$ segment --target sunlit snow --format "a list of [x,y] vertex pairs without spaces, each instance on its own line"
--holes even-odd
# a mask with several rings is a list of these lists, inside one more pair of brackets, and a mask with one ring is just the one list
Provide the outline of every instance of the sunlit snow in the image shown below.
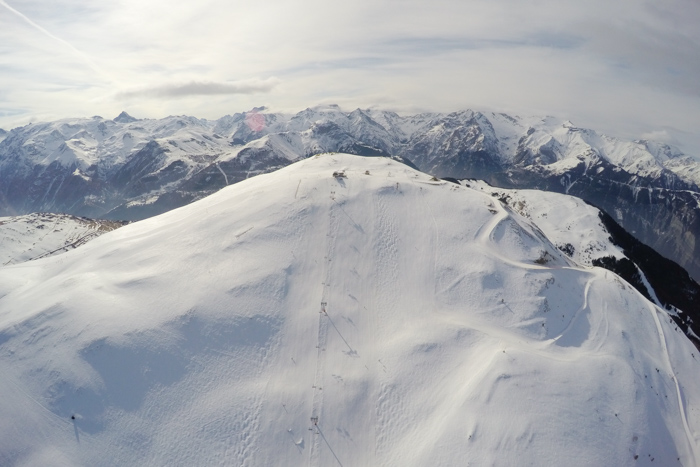
[[330,154],[308,158],[276,172],[251,178],[185,207],[110,232],[73,251],[54,257],[0,269],[0,465],[270,465],[358,466],[493,465],[691,465],[700,462],[700,354],[682,333],[674,330],[667,315],[610,271],[578,265],[559,251],[531,221],[481,191],[434,179],[389,159]]

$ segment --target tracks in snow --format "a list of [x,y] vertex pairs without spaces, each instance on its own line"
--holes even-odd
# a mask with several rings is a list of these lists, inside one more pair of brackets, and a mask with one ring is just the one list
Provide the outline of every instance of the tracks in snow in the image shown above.
[[[698,465],[698,456],[695,440],[689,425],[681,388],[673,369],[666,339],[661,323],[657,315],[658,311],[651,302],[647,304],[654,320],[663,352],[663,356],[667,369],[675,386],[679,412],[682,420],[683,427],[688,443],[688,454],[691,458],[687,465]],[[551,269],[545,266],[515,261],[502,255],[493,246],[495,229],[508,218],[509,214],[500,204],[494,203],[496,211],[493,218],[477,232],[476,240],[484,246],[489,255],[505,263],[521,268],[530,270]],[[550,342],[555,342],[567,335],[578,318],[580,314],[588,308],[588,298],[591,285],[595,280],[595,276],[591,276],[586,283],[584,291],[584,301],[581,307],[575,312],[566,328]]]
[[[328,328],[329,324],[326,318],[331,280],[331,262],[334,254],[338,226],[334,210],[335,203],[331,202],[328,209],[328,218],[325,255],[323,259],[323,278],[318,315],[318,332],[316,345],[317,353],[316,369],[312,387],[313,391],[312,410],[310,422],[312,423],[312,431],[315,436],[310,444],[309,455],[309,465],[320,465],[320,444],[321,440],[317,427],[318,422],[322,415],[323,409],[323,390],[326,361],[326,348],[328,336]],[[334,191],[329,195],[334,198]]]
[[667,343],[663,329],[657,314],[658,312],[652,303],[648,303],[648,308],[655,322],[661,345],[663,350],[668,373],[670,374],[675,386],[679,409],[684,429],[689,445],[689,453],[692,457],[691,461],[687,465],[698,465],[698,455],[696,451],[696,446],[695,439],[689,426],[681,389],[674,371],[672,365]]
[[[494,246],[497,242],[494,238],[497,227],[511,216],[510,214],[500,203],[494,202],[488,209],[494,214],[492,218],[480,228],[476,235],[475,240],[484,247],[483,250],[486,254],[503,263],[522,269],[533,271],[553,270],[551,266],[537,264],[514,260],[504,255]],[[589,293],[591,286],[596,279],[596,275],[592,273],[588,273],[588,277],[583,292],[583,301],[580,307],[576,310],[566,326],[557,336],[550,339],[546,342],[556,342],[566,337],[568,333],[572,332],[574,326],[581,314],[585,312],[589,306]],[[592,337],[590,335],[583,341],[590,341]],[[556,267],[556,269],[571,269],[567,267]],[[580,342],[577,346],[584,342]]]
[[322,419],[324,404],[324,390],[326,371],[327,349],[329,329],[333,327],[349,350],[348,355],[356,356],[356,352],[342,335],[328,313],[331,306],[330,302],[332,281],[332,262],[336,252],[336,245],[339,228],[339,211],[350,219],[353,225],[357,227],[355,222],[336,200],[335,190],[330,188],[330,201],[328,205],[328,218],[325,255],[323,259],[323,279],[318,314],[317,357],[313,388],[312,411],[310,421],[314,437],[310,444],[309,455],[309,465],[321,465],[321,455],[322,442],[326,444],[334,459],[342,466],[341,462],[328,440],[321,430]]
[[[476,240],[484,246],[485,250],[488,254],[502,262],[519,268],[531,270],[549,270],[553,268],[542,265],[522,262],[513,260],[503,255],[493,247],[495,230],[501,223],[507,219],[510,215],[499,203],[494,203],[496,211],[493,218],[479,229],[476,235]],[[491,208],[489,209],[493,212]]]

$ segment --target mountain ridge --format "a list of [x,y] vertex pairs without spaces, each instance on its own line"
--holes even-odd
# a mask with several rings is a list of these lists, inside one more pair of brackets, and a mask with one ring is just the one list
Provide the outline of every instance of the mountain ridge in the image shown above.
[[337,106],[310,108],[293,115],[271,113],[261,108],[211,121],[184,116],[121,123],[97,117],[31,125],[13,130],[0,146],[0,216],[40,211],[57,211],[92,217],[133,220],[148,217],[200,199],[223,187],[261,173],[269,172],[316,153],[340,151],[363,155],[394,156],[438,177],[468,178],[477,177],[504,188],[534,188],[576,195],[601,208],[641,241],[685,267],[697,281],[700,276],[700,196],[699,192],[700,166],[695,159],[670,146],[646,140],[628,141],[612,138],[553,117],[521,117],[467,110],[449,114],[427,113],[409,116],[373,109],[344,112]]
[[578,264],[585,266],[599,266],[614,272],[623,278],[649,300],[666,310],[679,328],[700,348],[700,328],[696,323],[700,323],[700,285],[678,264],[665,258],[649,247],[643,244],[627,232],[611,217],[603,211],[574,196],[536,190],[511,190],[493,187],[479,180],[463,180],[461,184],[488,193],[535,223],[549,240]]

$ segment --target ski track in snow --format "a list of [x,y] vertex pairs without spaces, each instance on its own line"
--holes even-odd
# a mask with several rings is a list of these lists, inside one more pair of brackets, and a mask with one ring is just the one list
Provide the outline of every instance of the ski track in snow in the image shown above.
[[571,329],[577,321],[578,318],[581,313],[588,309],[588,298],[589,292],[591,285],[595,279],[594,277],[590,277],[587,281],[584,288],[582,305],[576,310],[565,329],[560,332],[557,336],[553,338],[553,341],[556,342],[560,341]]
[[[383,335],[386,328],[392,325],[393,321],[401,319],[395,315],[395,304],[399,301],[394,284],[398,282],[397,245],[397,230],[392,218],[392,214],[388,209],[381,193],[393,188],[386,186],[373,196],[373,210],[375,221],[374,231],[375,244],[373,249],[376,253],[374,272],[376,279],[374,286],[374,305],[380,318],[377,322],[378,331]],[[392,460],[385,458],[392,451],[387,444],[397,437],[396,428],[405,426],[402,407],[404,401],[394,393],[392,384],[387,381],[388,377],[381,377],[392,371],[378,357],[377,362],[381,367],[380,384],[376,407],[377,430],[376,435],[376,456],[380,465],[390,465]]]
[[647,307],[655,322],[664,358],[664,362],[667,367],[667,371],[674,383],[678,405],[678,409],[680,414],[684,430],[687,438],[688,446],[688,453],[691,457],[689,465],[698,465],[698,458],[696,442],[688,423],[687,415],[681,389],[677,380],[677,376],[672,365],[665,334],[658,316],[659,309],[652,304],[648,302]]
[[519,268],[533,270],[549,270],[551,267],[535,264],[527,263],[520,261],[516,261],[502,254],[493,246],[495,243],[493,238],[496,230],[506,219],[510,218],[509,212],[498,202],[494,200],[493,204],[498,211],[494,215],[488,224],[484,225],[477,234],[476,240],[481,243],[492,257],[496,258],[505,263]]
[[430,217],[432,221],[433,227],[433,240],[431,245],[433,249],[432,262],[432,276],[434,276],[437,269],[438,256],[438,252],[440,243],[439,231],[439,227],[432,211],[426,202],[425,198],[425,194],[422,187],[418,185],[418,181],[412,179],[412,183],[419,188],[420,196],[418,197],[420,201],[423,206],[423,213],[427,213]]

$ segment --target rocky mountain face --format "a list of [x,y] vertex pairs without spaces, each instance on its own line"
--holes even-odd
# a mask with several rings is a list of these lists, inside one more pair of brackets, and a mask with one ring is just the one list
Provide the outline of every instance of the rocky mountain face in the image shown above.
[[575,195],[603,209],[636,238],[686,268],[695,279],[700,278],[700,245],[695,243],[700,230],[700,165],[695,159],[667,145],[651,141],[621,141],[552,117],[523,117],[468,111],[445,114],[429,113],[407,116],[380,110],[359,110],[345,112],[335,105],[307,109],[294,115],[270,113],[261,108],[211,121],[178,115],[159,120],[140,120],[123,113],[111,121],[98,117],[34,124],[12,130],[0,143],[0,215],[13,215],[39,211],[64,212],[84,216],[131,220],[145,218],[202,198],[224,187],[260,173],[270,172],[311,155],[324,152],[344,152],[366,156],[391,155],[439,177],[480,178],[503,188],[533,188]]

